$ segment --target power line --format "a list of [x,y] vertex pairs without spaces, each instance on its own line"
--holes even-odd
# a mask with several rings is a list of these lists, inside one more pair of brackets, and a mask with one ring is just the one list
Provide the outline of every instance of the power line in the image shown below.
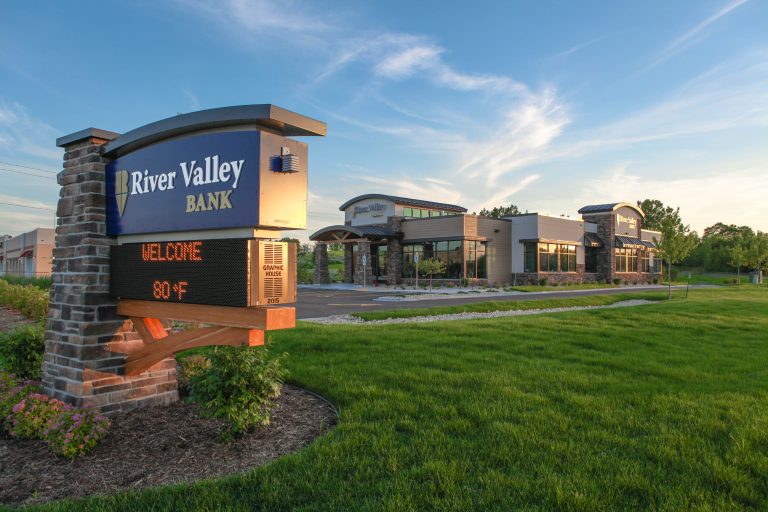
[[14,170],[12,169],[0,168],[1,173],[2,172],[8,172],[25,175],[30,176],[47,179],[54,180],[57,178],[49,176],[44,176],[37,174],[29,173],[22,171]]
[[32,206],[17,203],[5,202],[0,201],[0,204],[7,205],[22,207],[35,209],[51,211],[56,211],[55,209]]
[[15,167],[19,167],[27,169],[41,171],[51,173],[58,174],[58,171],[51,171],[53,170],[39,168],[12,163],[8,162],[0,161],[0,164],[10,165]]

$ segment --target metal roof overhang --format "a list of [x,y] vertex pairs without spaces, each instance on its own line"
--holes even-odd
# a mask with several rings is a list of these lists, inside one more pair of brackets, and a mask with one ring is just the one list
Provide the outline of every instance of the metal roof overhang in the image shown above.
[[585,232],[584,237],[584,245],[587,247],[594,247],[601,248],[605,246],[604,242],[599,236],[594,233],[589,232]]
[[19,257],[21,258],[33,256],[33,250],[31,249],[29,249],[22,252]]
[[637,238],[621,235],[615,235],[616,242],[616,246],[620,248],[632,248],[636,249],[655,248],[652,242],[643,241]]
[[309,239],[313,241],[332,242],[350,242],[364,240],[375,240],[399,238],[403,235],[390,229],[385,227],[371,226],[355,226],[335,225],[321,229],[311,235]]
[[580,246],[584,245],[581,242],[564,240],[560,240],[541,238],[531,238],[529,239],[520,239],[519,242],[522,243],[552,243]]

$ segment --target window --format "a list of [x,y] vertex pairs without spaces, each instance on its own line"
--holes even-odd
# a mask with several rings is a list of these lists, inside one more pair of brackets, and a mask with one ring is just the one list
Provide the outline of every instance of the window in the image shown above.
[[586,247],[585,250],[585,273],[596,273],[597,271],[598,254],[599,248],[593,247]]
[[641,250],[640,257],[640,267],[639,271],[646,273],[651,271],[650,260],[650,251],[646,250]]
[[653,272],[659,274],[657,273],[661,273],[663,268],[662,261],[661,257],[654,253],[653,256]]
[[406,218],[412,218],[413,216],[413,208],[407,207],[406,206],[403,210],[403,216]]
[[576,246],[568,244],[538,243],[539,263],[539,272],[576,272]]
[[632,272],[638,272],[638,257],[637,250],[626,248],[614,248],[615,266],[615,271],[623,273]]
[[483,279],[487,278],[486,242],[478,241],[466,241],[465,243],[467,247],[466,256],[466,278],[474,278]]
[[524,272],[529,273],[535,273],[538,271],[536,261],[536,256],[537,244],[529,242],[524,244]]
[[459,240],[447,241],[429,242],[421,244],[407,244],[402,247],[403,256],[402,271],[402,276],[410,278],[415,277],[415,256],[418,254],[420,262],[430,258],[437,259],[444,263],[446,268],[442,274],[435,274],[433,278],[454,279],[460,279],[463,275],[463,243]]

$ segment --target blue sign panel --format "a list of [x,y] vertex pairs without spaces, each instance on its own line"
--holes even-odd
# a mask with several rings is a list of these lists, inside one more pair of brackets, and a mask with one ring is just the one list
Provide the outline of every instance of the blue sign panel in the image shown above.
[[160,143],[134,151],[118,158],[106,166],[106,191],[107,233],[113,235],[250,227],[259,226],[260,168],[261,131],[239,131],[204,134]]

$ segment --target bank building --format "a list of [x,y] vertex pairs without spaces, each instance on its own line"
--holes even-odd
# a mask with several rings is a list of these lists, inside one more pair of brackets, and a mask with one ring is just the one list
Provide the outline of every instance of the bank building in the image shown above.
[[498,285],[505,284],[536,284],[545,281],[550,284],[609,282],[616,280],[628,284],[652,283],[661,274],[661,260],[656,255],[656,244],[661,238],[660,232],[643,229],[644,212],[635,205],[624,202],[583,206],[578,212],[580,217],[575,219],[538,213],[528,213],[499,218],[486,217],[468,213],[466,208],[456,205],[381,194],[366,194],[351,199],[338,207],[344,214],[344,224],[325,227],[312,234],[309,239],[316,242],[315,283],[329,282],[327,243],[342,243],[344,247],[344,282],[360,284],[411,284],[415,278],[415,262],[435,257],[444,263],[446,271],[433,277],[444,282]]

